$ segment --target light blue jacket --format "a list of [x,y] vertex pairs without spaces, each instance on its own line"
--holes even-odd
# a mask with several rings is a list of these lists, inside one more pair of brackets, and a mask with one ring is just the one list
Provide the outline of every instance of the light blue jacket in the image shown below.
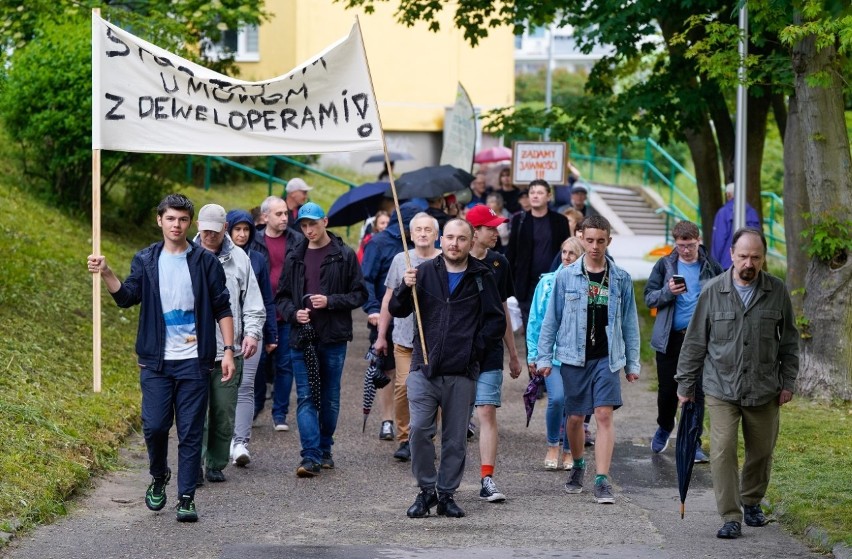
[[[529,313],[528,323],[526,329],[526,339],[528,351],[527,359],[528,363],[536,362],[538,354],[537,346],[542,324],[552,292],[557,271],[549,273],[542,274],[535,289]],[[558,367],[562,364],[557,360],[553,360],[553,367]],[[560,262],[560,270],[562,265]]]
[[[536,364],[538,368],[551,367],[553,358],[567,365],[581,366],[585,364],[588,297],[588,281],[582,272],[583,255],[579,260],[557,272],[552,293],[542,325],[537,347],[538,355]],[[640,343],[638,317],[631,277],[627,272],[617,267],[611,259],[607,258],[609,265],[609,294],[607,331],[610,369],[614,372],[624,368],[626,374],[640,375],[640,364],[639,353]]]

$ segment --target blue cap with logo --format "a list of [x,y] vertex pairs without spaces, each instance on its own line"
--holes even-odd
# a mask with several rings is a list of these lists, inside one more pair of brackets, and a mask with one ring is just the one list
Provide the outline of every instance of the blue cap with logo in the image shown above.
[[322,208],[317,203],[309,202],[301,206],[299,210],[296,221],[300,221],[304,219],[315,220],[323,219],[326,215]]

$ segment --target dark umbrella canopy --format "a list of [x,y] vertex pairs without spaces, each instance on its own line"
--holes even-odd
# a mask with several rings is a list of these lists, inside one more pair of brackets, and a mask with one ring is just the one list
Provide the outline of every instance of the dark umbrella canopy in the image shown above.
[[676,467],[678,478],[678,485],[681,503],[680,510],[681,518],[684,518],[685,508],[684,504],[691,479],[694,465],[696,451],[702,428],[704,412],[704,406],[693,402],[687,402],[682,405],[681,419],[678,427],[676,451]]
[[[414,158],[413,156],[407,153],[403,152],[389,151],[388,154],[389,160],[392,162],[398,161],[413,160]],[[384,153],[373,155],[365,159],[364,164],[371,163],[384,162],[385,158]]]
[[402,199],[423,198],[437,198],[446,194],[459,191],[469,187],[475,177],[468,172],[450,165],[442,165],[423,168],[402,174],[395,182],[398,197]]
[[328,227],[347,226],[362,222],[377,212],[385,193],[390,187],[389,182],[374,182],[363,184],[344,193],[333,203],[328,213]]
[[523,400],[525,405],[526,415],[526,425],[528,428],[536,402],[538,398],[539,387],[544,383],[544,377],[540,375],[533,375],[523,395]]

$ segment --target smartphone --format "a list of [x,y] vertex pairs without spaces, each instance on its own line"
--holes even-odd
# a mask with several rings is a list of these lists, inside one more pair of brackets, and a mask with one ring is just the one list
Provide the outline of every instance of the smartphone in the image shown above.
[[686,291],[686,283],[685,278],[681,275],[676,274],[672,276],[672,280],[675,282],[673,283],[684,286],[684,287]]

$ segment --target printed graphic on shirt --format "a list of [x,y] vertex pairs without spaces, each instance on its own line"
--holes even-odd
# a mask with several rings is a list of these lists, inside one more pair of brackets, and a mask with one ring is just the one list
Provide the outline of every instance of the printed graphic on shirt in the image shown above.
[[195,320],[195,300],[192,288],[192,283],[187,263],[187,252],[177,255],[170,255],[164,251],[161,255],[159,261],[159,274],[160,296],[166,330],[166,334],[164,358],[168,360],[180,360],[198,357],[197,334]]
[[[589,284],[589,295],[588,304],[591,305],[604,306],[604,307],[608,306],[609,289],[608,285],[603,285],[592,278]],[[594,275],[591,273],[590,277]]]

